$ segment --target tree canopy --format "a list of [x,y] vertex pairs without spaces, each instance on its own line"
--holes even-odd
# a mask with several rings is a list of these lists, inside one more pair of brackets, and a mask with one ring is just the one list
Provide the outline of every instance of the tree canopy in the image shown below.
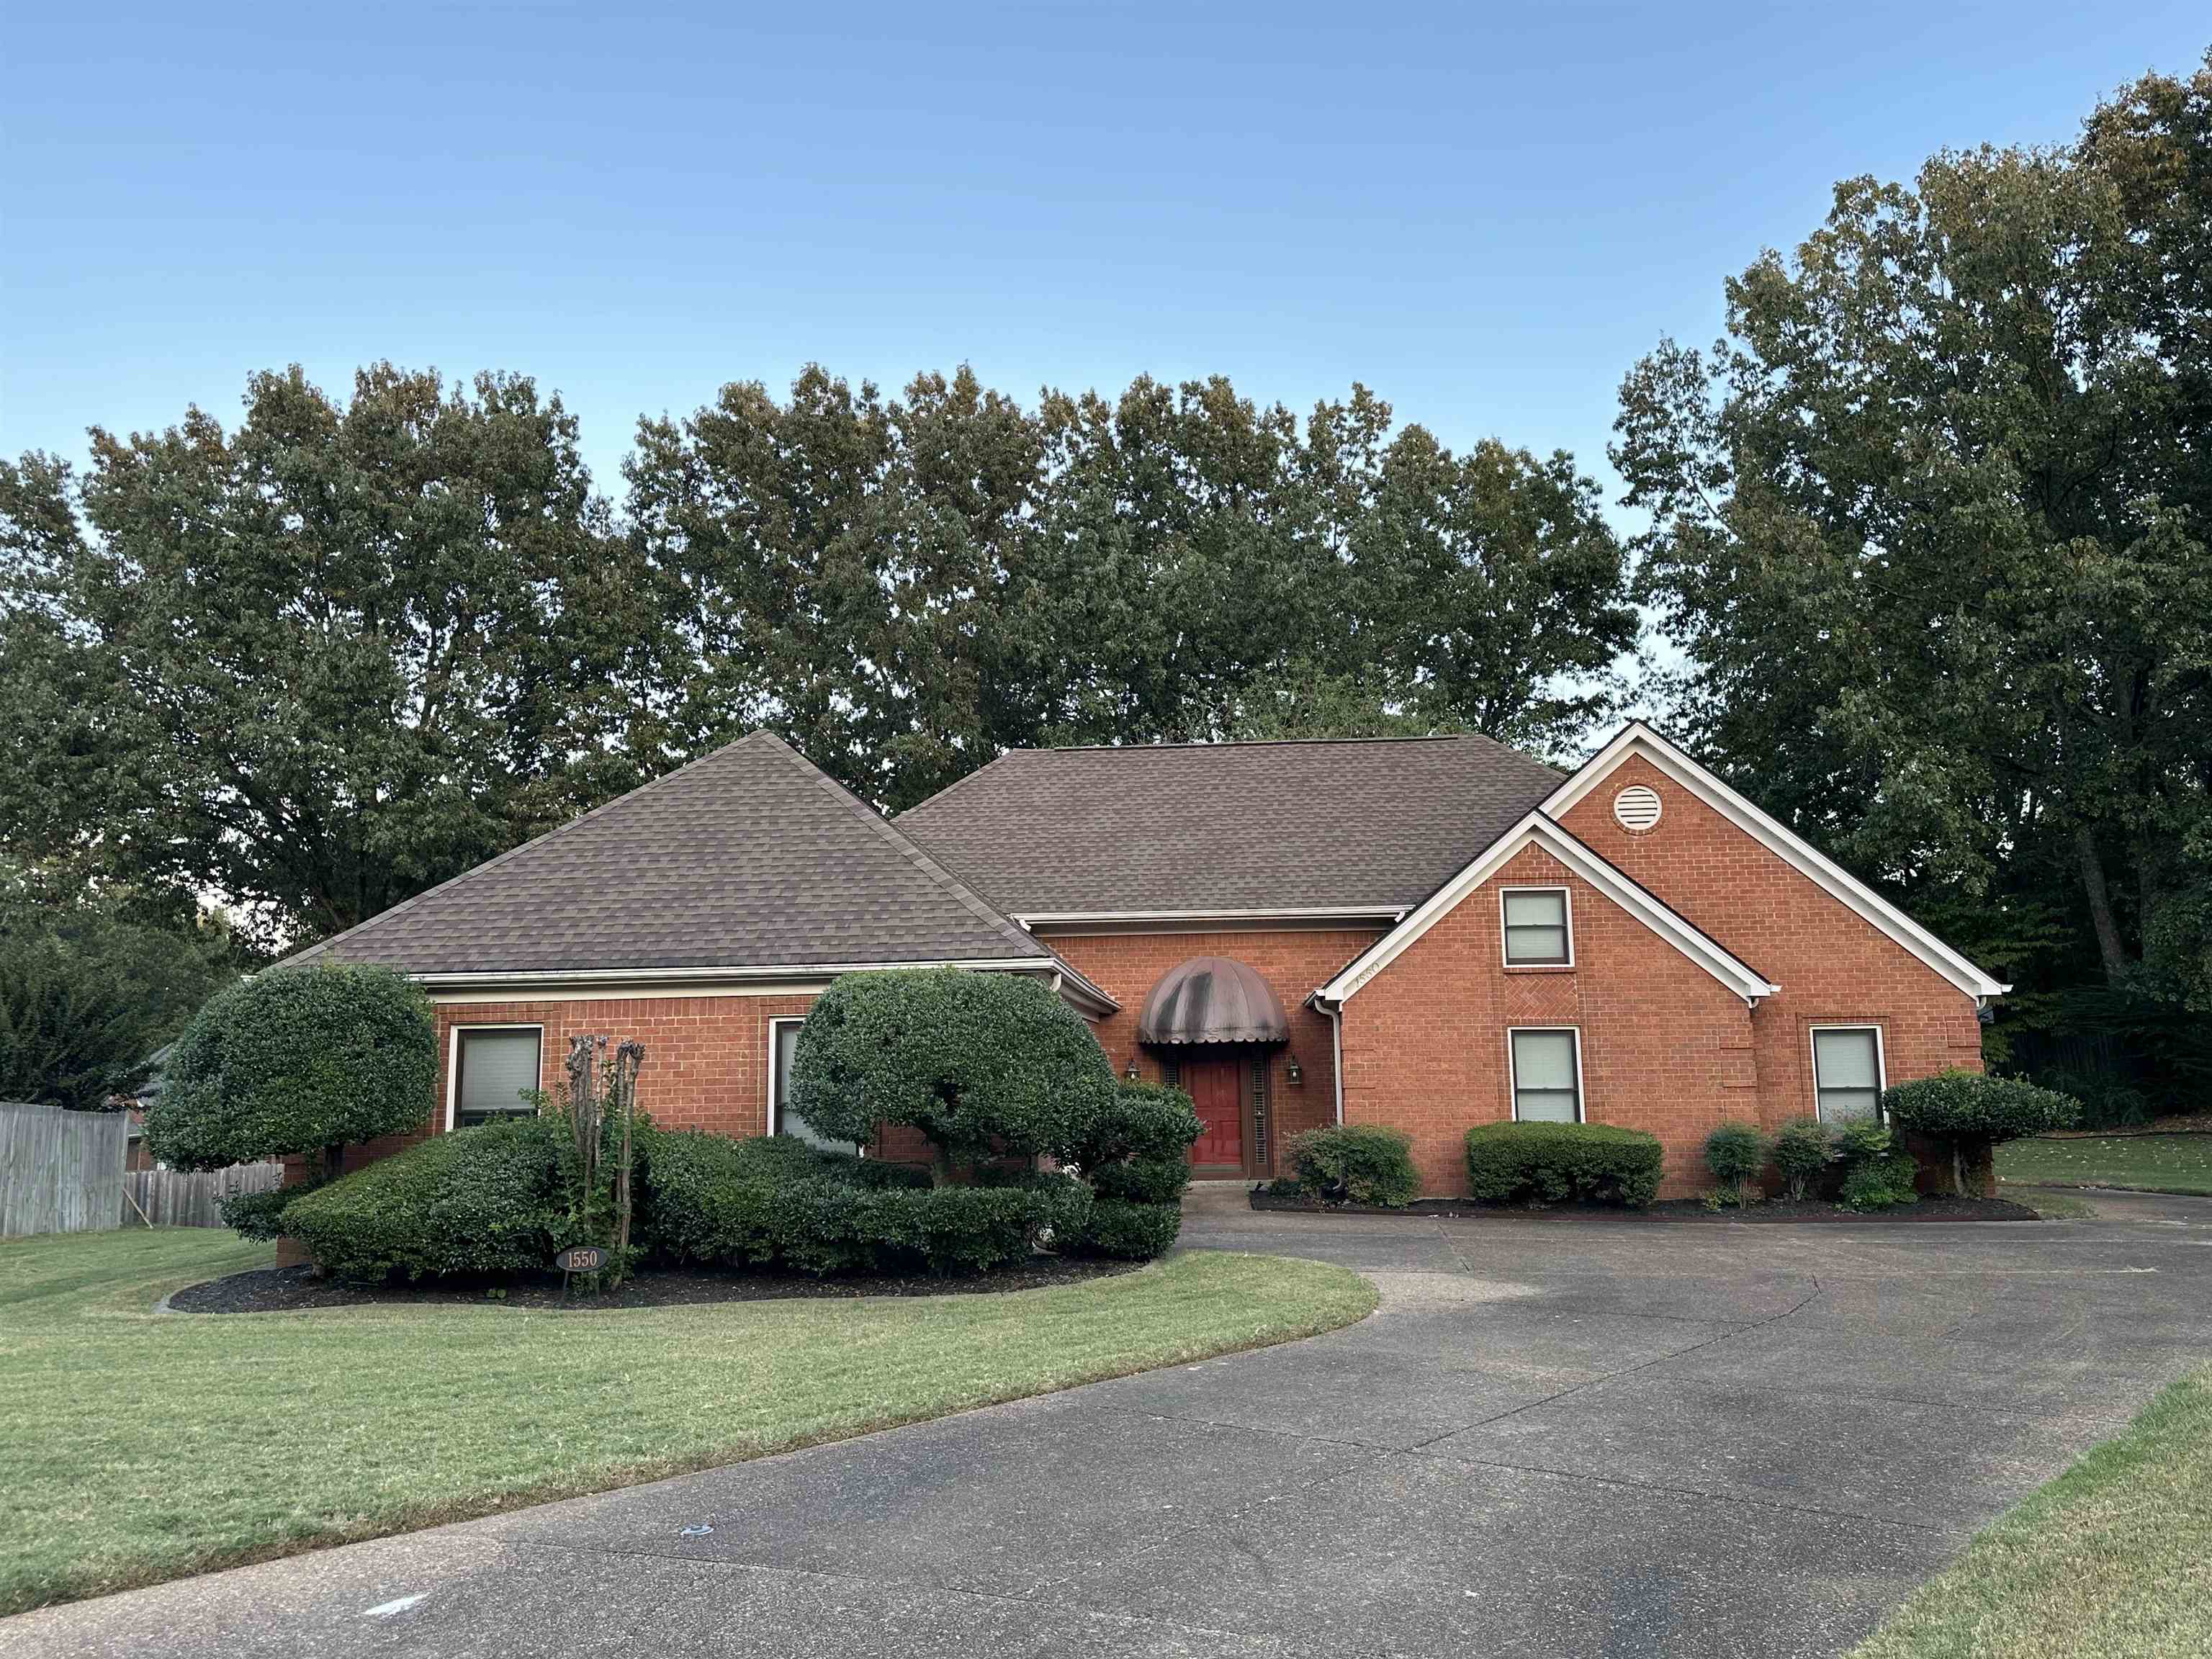
[[1301,419],[1213,379],[1173,386],[1140,378],[1115,398],[1047,391],[1030,406],[981,385],[970,371],[918,376],[896,398],[809,368],[781,401],[757,382],[734,383],[690,417],[641,422],[621,511],[596,493],[578,455],[574,419],[523,377],[485,374],[468,387],[377,364],[339,401],[293,371],[253,376],[234,429],[196,409],[161,434],[94,433],[85,472],[39,453],[0,467],[0,695],[19,753],[0,783],[0,842],[82,885],[124,883],[185,915],[208,893],[234,905],[246,944],[265,956],[342,929],[755,726],[765,725],[887,811],[913,805],[1015,744],[1466,729],[1559,751],[1619,696],[1613,668],[1637,638],[1622,549],[1573,462],[1487,441],[1458,455],[1361,388]]
[[2033,988],[2097,978],[2118,995],[2212,1010],[2212,62],[2189,81],[2149,76],[2097,111],[2071,146],[1939,154],[1910,187],[1861,178],[1838,185],[1828,220],[1788,258],[1770,252],[1727,284],[1729,337],[1705,352],[1665,342],[1626,377],[1613,459],[1651,526],[1640,542],[1640,590],[1687,661],[1681,713],[1710,757],[1749,791]]
[[227,933],[210,921],[139,914],[125,893],[70,901],[44,890],[37,873],[0,861],[0,1098],[55,1103],[73,1109],[98,1110],[136,1092],[147,1078],[152,1058],[183,1026],[206,996],[235,979]]
[[86,882],[123,882],[157,893],[223,895],[252,940],[270,948],[346,927],[660,769],[650,648],[662,632],[654,579],[616,533],[576,455],[574,421],[524,379],[485,374],[467,392],[380,364],[358,374],[350,402],[339,405],[294,371],[253,377],[242,422],[230,432],[196,409],[168,432],[119,438],[95,429],[86,475],[37,453],[0,468],[0,699],[17,751],[0,778],[0,840],[25,858],[62,862]]

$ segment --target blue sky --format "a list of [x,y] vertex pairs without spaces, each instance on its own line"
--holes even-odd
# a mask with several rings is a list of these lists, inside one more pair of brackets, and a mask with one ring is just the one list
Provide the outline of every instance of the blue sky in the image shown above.
[[2203,3],[2125,6],[1231,6],[229,5],[65,7],[17,2],[7,17],[0,111],[0,451],[82,452],[85,427],[164,427],[195,401],[229,422],[249,370],[296,362],[336,392],[362,362],[527,371],[580,414],[593,472],[610,491],[638,414],[687,411],[738,378],[782,386],[806,361],[889,385],[963,361],[1015,393],[1227,372],[1244,393],[1304,408],[1359,379],[1456,446],[1490,434],[1540,449],[1566,447],[1599,476],[1621,373],[1664,332],[1702,342],[1719,327],[1723,276],[1815,226],[1839,177],[1905,175],[1940,146],[2065,141],[2100,95],[2149,68],[2185,73],[2212,42]]

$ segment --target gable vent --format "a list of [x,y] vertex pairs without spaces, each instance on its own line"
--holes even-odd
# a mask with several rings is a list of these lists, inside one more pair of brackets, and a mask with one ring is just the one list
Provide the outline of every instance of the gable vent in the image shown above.
[[1613,799],[1613,813],[1619,824],[1632,833],[1642,833],[1654,828],[1661,818],[1662,807],[1661,798],[1655,790],[1643,785],[1632,785],[1620,791]]

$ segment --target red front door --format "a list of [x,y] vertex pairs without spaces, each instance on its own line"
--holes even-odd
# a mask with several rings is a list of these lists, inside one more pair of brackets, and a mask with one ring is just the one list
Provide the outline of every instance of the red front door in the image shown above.
[[1237,1058],[1186,1060],[1181,1069],[1180,1085],[1189,1094],[1204,1127],[1189,1154],[1193,1165],[1243,1169],[1244,1162],[1243,1128],[1243,1062]]

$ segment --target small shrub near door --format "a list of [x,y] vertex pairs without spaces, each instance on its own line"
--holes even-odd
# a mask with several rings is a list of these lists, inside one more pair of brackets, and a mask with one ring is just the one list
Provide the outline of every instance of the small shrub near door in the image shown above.
[[1128,1260],[1149,1261],[1164,1254],[1174,1243],[1180,1230],[1180,1206],[1131,1202],[1100,1198],[1094,1202],[1086,1224],[1071,1243],[1069,1254]]
[[1331,1202],[1400,1207],[1408,1205],[1419,1194],[1419,1181],[1410,1155],[1410,1137],[1406,1133],[1376,1125],[1328,1125],[1291,1136],[1285,1147],[1303,1191]]
[[1142,1083],[1124,1083],[1073,1148],[1073,1162],[1096,1199],[1080,1224],[1054,1233],[1054,1247],[1066,1254],[1139,1260],[1156,1258],[1171,1247],[1180,1230],[1180,1200],[1189,1181],[1189,1149],[1203,1130],[1188,1095],[1180,1089]]
[[1656,1197],[1661,1177],[1662,1150],[1656,1138],[1644,1132],[1603,1125],[1529,1122],[1481,1125],[1468,1132],[1466,1145],[1472,1195],[1480,1201],[1497,1203],[1582,1201],[1644,1207]]

